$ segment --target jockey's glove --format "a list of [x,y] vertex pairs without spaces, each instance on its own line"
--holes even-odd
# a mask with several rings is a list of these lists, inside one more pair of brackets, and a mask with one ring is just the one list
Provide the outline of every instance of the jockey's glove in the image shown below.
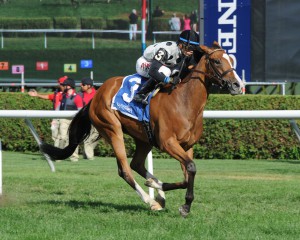
[[171,84],[176,85],[181,82],[181,80],[179,76],[173,76],[175,77],[170,77],[169,83],[173,83]]

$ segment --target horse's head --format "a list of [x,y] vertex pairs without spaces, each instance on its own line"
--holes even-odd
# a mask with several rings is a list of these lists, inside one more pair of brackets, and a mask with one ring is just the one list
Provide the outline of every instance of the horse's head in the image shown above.
[[215,41],[212,48],[203,45],[199,46],[204,53],[203,57],[205,58],[206,70],[205,75],[209,77],[214,83],[227,90],[233,95],[241,94],[244,86],[243,82],[237,74],[232,64],[232,58],[226,53],[224,49],[221,48],[219,44]]

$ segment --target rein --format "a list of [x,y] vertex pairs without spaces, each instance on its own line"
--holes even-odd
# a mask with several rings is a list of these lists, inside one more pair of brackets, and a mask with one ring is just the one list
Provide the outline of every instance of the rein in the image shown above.
[[211,74],[195,69],[192,71],[203,74],[209,78],[212,79],[216,79],[222,87],[224,87],[226,81],[222,78],[230,72],[234,71],[234,68],[231,68],[225,71],[221,74],[218,70],[210,57],[211,55],[217,51],[224,51],[224,49],[215,49],[215,50],[208,54],[205,54],[206,62],[208,69],[214,74]]

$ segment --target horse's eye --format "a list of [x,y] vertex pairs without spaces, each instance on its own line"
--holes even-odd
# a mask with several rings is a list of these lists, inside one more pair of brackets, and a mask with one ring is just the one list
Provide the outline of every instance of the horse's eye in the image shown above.
[[214,62],[216,64],[221,64],[221,61],[219,59],[215,59]]

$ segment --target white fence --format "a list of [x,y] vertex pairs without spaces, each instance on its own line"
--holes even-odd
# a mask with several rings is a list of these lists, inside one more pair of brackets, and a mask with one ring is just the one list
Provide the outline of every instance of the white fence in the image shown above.
[[[95,49],[95,33],[109,33],[124,34],[128,34],[131,32],[127,30],[107,30],[87,29],[8,29],[0,29],[1,35],[1,47],[3,50],[4,46],[4,37],[3,33],[43,33],[44,35],[44,46],[45,50],[48,46],[47,35],[47,33],[89,33],[91,34],[92,44],[92,49]],[[143,32],[141,31],[136,31],[137,34],[141,34]]]
[[[4,48],[4,38],[5,40],[3,33],[40,33],[44,34],[44,48],[47,48],[48,44],[47,43],[47,34],[50,33],[89,33],[91,34],[92,44],[92,49],[95,49],[95,33],[107,33],[128,34],[131,32],[128,30],[110,30],[90,29],[0,29],[1,37],[1,48]],[[178,31],[153,31],[153,42],[155,43],[158,35],[175,35],[180,36],[178,35],[182,32]],[[139,31],[136,31],[137,34],[142,34],[142,30],[137,30]]]
[[[239,120],[246,119],[300,119],[300,110],[205,110],[204,113],[204,118],[209,119],[241,119]],[[77,111],[64,111],[42,110],[0,110],[0,118],[33,118],[70,118],[74,117]]]
[[[299,141],[300,141],[300,131],[294,119],[300,119],[300,110],[256,110],[224,111],[204,111],[204,119],[236,119],[240,120],[251,119],[285,119],[290,120],[290,123]],[[57,111],[49,110],[45,111],[41,110],[0,110],[0,118],[20,118],[25,119],[26,123],[29,127],[34,137],[38,144],[41,142],[35,130],[30,121],[31,118],[72,118],[78,111]],[[2,195],[2,161],[1,140],[0,143],[0,195]],[[148,156],[148,171],[153,173],[153,165],[152,152]],[[55,170],[54,166],[51,160],[48,155],[44,155],[53,173]],[[148,192],[153,199],[154,196],[154,191],[151,187]]]
[[[247,85],[250,86],[280,86],[280,90],[282,95],[285,95],[286,91],[285,84],[286,86],[287,82],[244,82],[247,87]],[[242,93],[245,94],[245,91]]]

